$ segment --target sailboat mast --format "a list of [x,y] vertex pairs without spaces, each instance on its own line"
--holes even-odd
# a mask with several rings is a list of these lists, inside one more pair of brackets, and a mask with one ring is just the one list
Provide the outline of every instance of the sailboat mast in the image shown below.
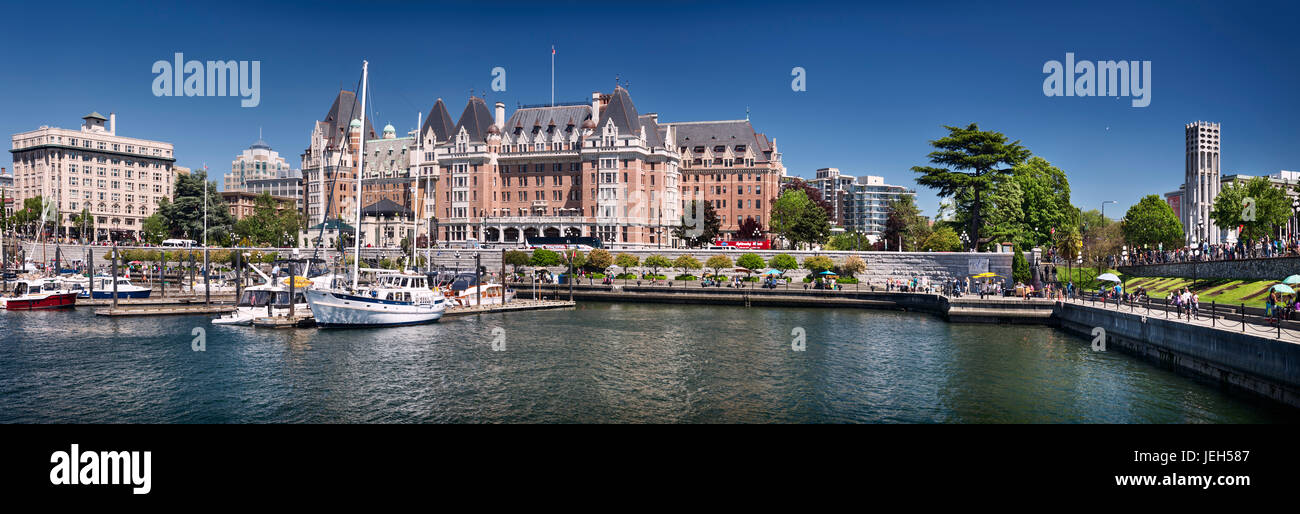
[[[411,254],[408,263],[414,265],[417,253],[418,228],[418,217],[416,214],[416,202],[419,190],[418,184],[419,176],[418,174],[419,166],[416,169],[417,174],[412,177],[411,197],[412,219],[412,229],[410,242],[410,248]],[[420,151],[421,139],[420,132],[420,128],[422,120],[422,112],[417,111],[416,138],[417,146],[416,151],[417,161],[423,157]]]
[[359,272],[359,258],[361,227],[362,191],[361,184],[365,152],[364,145],[366,135],[365,130],[367,90],[368,80],[368,62],[363,60],[363,70],[361,100],[361,135],[359,143],[359,151],[356,172],[356,207],[354,241],[354,259],[352,289],[356,290],[358,286]]

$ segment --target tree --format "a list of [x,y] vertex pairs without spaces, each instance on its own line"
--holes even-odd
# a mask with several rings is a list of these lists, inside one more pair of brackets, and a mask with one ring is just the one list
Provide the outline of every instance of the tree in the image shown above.
[[1169,205],[1157,195],[1152,194],[1144,197],[1127,211],[1121,229],[1125,240],[1135,248],[1142,247],[1153,247],[1178,248],[1185,243],[1184,233],[1181,224]]
[[652,269],[653,275],[658,276],[659,269],[672,267],[674,264],[665,257],[661,255],[656,254],[647,257],[644,262],[644,265]]
[[746,253],[736,260],[736,264],[737,266],[751,270],[758,270],[764,267],[766,263],[761,256],[751,253]]
[[769,218],[771,229],[787,240],[796,248],[802,243],[821,243],[830,236],[830,224],[826,212],[815,204],[802,189],[785,190],[773,205]]
[[948,252],[961,250],[961,242],[957,233],[949,224],[939,224],[923,242],[920,249],[923,251],[929,251]]
[[927,221],[920,213],[911,196],[903,195],[889,201],[887,205],[888,213],[886,221],[886,226],[883,236],[887,246],[893,248],[897,251],[917,251],[922,243],[927,239],[931,231]]
[[[688,246],[693,248],[709,244],[717,239],[721,225],[720,220],[711,202],[692,200],[685,210],[679,226],[673,229],[673,235],[679,239],[683,240]],[[701,221],[699,210],[702,205],[703,217]],[[689,225],[687,219],[691,220]]]
[[738,240],[759,240],[763,239],[763,227],[757,220],[751,217],[746,217],[739,225],[735,237]]
[[1085,261],[1099,263],[1104,260],[1107,256],[1114,255],[1123,243],[1123,236],[1120,224],[1103,216],[1097,209],[1079,212],[1079,228],[1081,236],[1082,255]]
[[768,266],[783,272],[790,270],[799,268],[799,265],[796,259],[790,255],[782,253],[774,255],[769,261]]
[[824,198],[820,190],[801,179],[796,177],[785,183],[781,187],[779,196],[783,195],[788,191],[802,191],[810,201],[820,208],[826,213],[827,219],[833,219],[835,215],[834,207]]
[[530,265],[537,267],[557,266],[561,264],[561,258],[557,253],[551,250],[542,248],[538,248],[533,251],[530,261]]
[[866,264],[863,259],[855,255],[854,255],[847,258],[844,264],[840,267],[842,272],[851,277],[866,270]]
[[228,244],[235,225],[235,221],[227,203],[221,200],[215,182],[208,182],[206,198],[204,195],[206,178],[206,172],[195,171],[189,175],[177,175],[172,202],[163,199],[157,210],[167,222],[169,235],[173,237],[182,237],[203,242],[204,210],[205,202],[207,207],[208,240],[210,244],[223,245]]
[[620,253],[615,260],[615,265],[623,268],[623,272],[626,274],[629,268],[637,266],[639,263],[639,259],[633,255],[625,253]]
[[1028,283],[1030,279],[1030,267],[1022,251],[1016,248],[1013,254],[1012,267],[1013,273],[1013,278],[1016,282],[1023,283]]
[[512,266],[513,272],[518,274],[521,267],[529,265],[530,257],[528,253],[520,250],[511,250],[503,253],[503,263]]
[[589,270],[602,272],[613,264],[613,258],[609,251],[604,249],[594,249],[588,254],[586,264]]
[[705,266],[713,271],[715,275],[721,273],[721,270],[732,267],[734,262],[727,256],[722,254],[715,254],[706,260]]
[[141,222],[142,235],[145,241],[151,244],[161,244],[163,240],[167,238],[168,234],[168,229],[166,221],[159,212],[155,212]]
[[89,239],[88,234],[93,234],[95,225],[95,217],[89,212],[88,208],[83,208],[81,212],[70,216],[70,220],[77,230],[78,238],[85,239]]
[[[1255,177],[1244,183],[1235,182],[1221,189],[1219,195],[1215,198],[1210,217],[1219,228],[1232,230],[1243,226],[1239,239],[1246,240],[1272,236],[1274,227],[1285,224],[1292,214],[1289,199],[1284,189],[1273,187],[1266,177]],[[1254,199],[1253,213],[1245,205],[1246,198]],[[1186,227],[1190,230],[1198,230],[1200,227]]]
[[682,270],[682,274],[686,274],[691,270],[700,269],[702,266],[699,260],[688,254],[683,254],[674,259],[673,266]]
[[869,236],[857,230],[841,233],[831,236],[827,245],[827,249],[841,251],[849,251],[869,249],[871,245]]
[[806,257],[803,263],[803,268],[807,269],[814,274],[818,274],[824,271],[830,271],[834,269],[835,265],[832,258],[825,256],[818,255]]
[[970,219],[967,231],[970,237],[970,248],[975,248],[991,240],[982,236],[984,193],[993,187],[995,177],[1009,174],[1012,167],[1025,161],[1031,153],[1017,141],[1008,143],[1005,135],[994,131],[981,131],[976,123],[971,123],[966,127],[944,126],[949,132],[948,136],[929,142],[937,149],[929,154],[929,161],[937,166],[913,166],[912,170],[923,175],[916,179],[919,185],[938,190],[940,197],[953,197],[964,191],[971,193],[971,202],[967,207]]

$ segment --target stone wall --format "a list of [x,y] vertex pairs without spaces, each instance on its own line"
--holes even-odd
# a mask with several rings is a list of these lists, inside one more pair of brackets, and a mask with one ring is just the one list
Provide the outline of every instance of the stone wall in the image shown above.
[[1270,337],[1271,333],[1247,332],[1219,329],[1139,314],[1065,303],[1057,305],[1056,316],[1062,328],[1092,340],[1095,328],[1105,329],[1107,351],[1120,350],[1139,355],[1171,367],[1175,367],[1201,374],[1220,382],[1247,389],[1292,406],[1300,407],[1300,345]]
[[1143,277],[1178,277],[1202,279],[1270,280],[1280,280],[1290,275],[1300,273],[1300,257],[1280,257],[1276,258],[1184,263],[1175,263],[1135,266],[1122,266],[1117,269],[1128,276]]

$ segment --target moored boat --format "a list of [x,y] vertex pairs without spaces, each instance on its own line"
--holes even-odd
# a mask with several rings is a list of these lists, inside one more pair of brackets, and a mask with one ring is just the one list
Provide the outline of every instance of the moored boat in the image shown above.
[[37,310],[67,308],[71,308],[75,306],[77,294],[60,288],[56,282],[46,279],[25,279],[17,282],[12,293],[0,299],[0,306],[8,310]]
[[429,288],[425,275],[393,273],[378,276],[370,288],[356,292],[340,290],[308,289],[305,294],[316,324],[323,327],[371,327],[409,325],[436,322],[444,313],[448,302],[441,292]]
[[[114,281],[112,277],[105,275],[98,275],[93,278],[93,290],[84,290],[79,293],[80,298],[111,299],[114,295]],[[127,277],[116,277],[116,295],[118,299],[149,298],[151,292],[151,288],[133,285]]]

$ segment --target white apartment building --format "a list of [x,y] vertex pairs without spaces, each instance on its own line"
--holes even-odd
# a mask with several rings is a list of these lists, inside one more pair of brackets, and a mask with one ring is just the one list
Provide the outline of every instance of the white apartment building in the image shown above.
[[94,240],[139,240],[142,221],[154,213],[161,200],[172,197],[175,159],[172,143],[120,136],[116,134],[116,115],[105,117],[96,112],[85,116],[79,130],[45,126],[38,129],[13,135],[11,151],[14,171],[14,188],[19,204],[25,199],[39,196],[53,202],[62,218],[59,236],[74,226],[70,216],[87,208],[95,220]]

